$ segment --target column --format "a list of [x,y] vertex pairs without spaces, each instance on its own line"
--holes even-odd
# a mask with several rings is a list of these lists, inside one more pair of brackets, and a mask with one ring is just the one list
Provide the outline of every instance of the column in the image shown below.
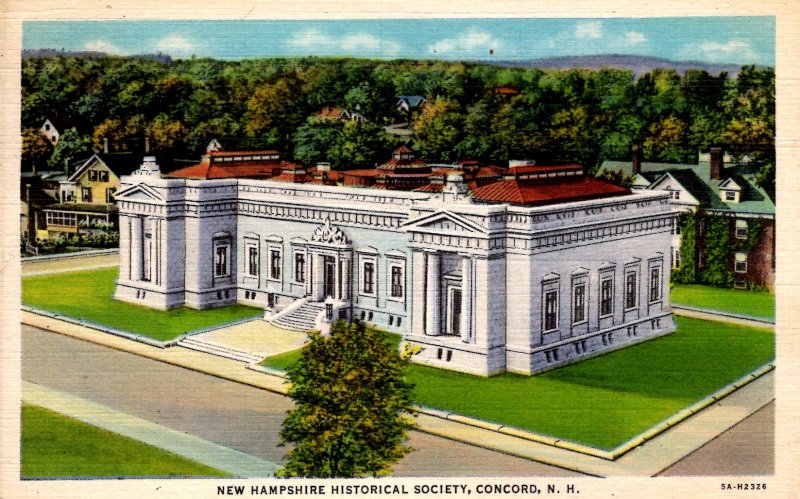
[[[305,295],[311,298],[312,294],[312,277],[313,272],[312,255],[310,251],[306,250],[304,258],[304,274]],[[295,255],[292,255],[293,260]]]
[[317,253],[314,257],[315,274],[313,284],[313,295],[315,301],[322,301],[326,299],[324,295],[324,278],[325,271],[324,260],[324,256]]
[[131,248],[130,231],[130,217],[121,215],[118,221],[120,255],[120,278],[123,279],[130,278],[130,252]]
[[130,218],[131,225],[130,232],[130,254],[131,260],[130,279],[134,281],[139,281],[142,277],[142,264],[143,260],[142,243],[142,217],[135,216]]
[[440,255],[437,253],[426,253],[427,266],[426,283],[426,322],[425,333],[428,335],[440,335],[440,283],[441,279],[440,272]]
[[411,333],[417,335],[421,335],[425,333],[426,297],[425,287],[426,285],[426,272],[425,268],[426,260],[425,253],[420,250],[412,250],[411,267],[411,279],[406,282],[410,283],[411,299]]
[[461,332],[461,338],[463,342],[468,343],[472,341],[472,333],[471,329],[472,321],[472,302],[473,290],[472,267],[472,258],[468,255],[464,255],[462,259],[462,299],[461,322],[460,326]]

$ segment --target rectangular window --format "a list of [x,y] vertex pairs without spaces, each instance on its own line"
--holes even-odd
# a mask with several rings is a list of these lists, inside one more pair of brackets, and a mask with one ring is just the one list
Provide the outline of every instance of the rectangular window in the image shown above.
[[735,201],[735,191],[730,190],[726,190],[725,193],[725,200],[728,201]]
[[545,292],[545,299],[544,330],[547,331],[556,330],[558,327],[557,318],[558,302],[558,292],[555,290]]
[[215,245],[214,262],[214,273],[215,277],[223,277],[229,275],[229,263],[228,258],[229,244],[222,242],[220,242]]
[[654,302],[661,299],[660,274],[660,269],[656,267],[652,267],[650,270],[650,277],[649,300],[650,302]]
[[747,239],[748,235],[748,226],[747,221],[743,220],[736,220],[736,224],[735,235],[737,239]]
[[88,173],[88,177],[89,181],[97,181],[98,177],[98,172],[93,170],[90,170]]
[[735,272],[740,273],[747,273],[747,254],[743,252],[736,252],[735,255]]
[[391,277],[390,296],[394,298],[403,298],[403,275],[402,268],[394,264],[391,268]]
[[294,278],[295,282],[301,283],[305,283],[305,254],[302,252],[296,252],[294,256]]
[[106,203],[113,203],[114,201],[113,195],[117,189],[113,188],[107,188],[106,191]]
[[98,172],[98,180],[101,182],[108,182],[109,178],[109,175],[107,171],[102,171]]
[[270,250],[270,278],[276,280],[280,280],[281,276],[281,254],[280,250]]
[[611,277],[607,277],[601,281],[600,306],[600,317],[611,315],[613,310],[612,303],[613,305],[613,282]]
[[585,298],[586,285],[582,283],[574,286],[573,291],[573,323],[575,324],[583,322],[586,320],[586,296]]
[[674,255],[673,268],[678,269],[676,268],[680,268],[681,262],[680,256],[680,252],[678,249],[674,250]]
[[87,187],[82,187],[82,201],[85,202],[91,202],[92,200],[91,193],[91,189]]
[[635,272],[629,272],[626,274],[625,289],[625,305],[626,309],[635,308],[637,304],[637,277]]
[[362,289],[365,294],[375,294],[375,271],[374,262],[364,262],[363,267],[363,285]]
[[676,200],[679,200],[680,198],[680,191],[676,190],[672,191],[672,198]]
[[259,254],[257,245],[253,244],[247,244],[247,275],[251,277],[258,277],[259,268]]

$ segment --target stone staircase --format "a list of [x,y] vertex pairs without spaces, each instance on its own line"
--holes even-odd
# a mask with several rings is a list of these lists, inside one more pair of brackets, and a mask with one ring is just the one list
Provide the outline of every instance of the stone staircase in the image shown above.
[[192,337],[186,337],[177,342],[177,345],[189,349],[227,358],[243,362],[250,364],[260,362],[262,357],[238,349],[227,347],[217,344],[196,339]]
[[281,314],[270,320],[271,323],[282,328],[295,331],[306,331],[316,329],[316,319],[320,313],[324,312],[324,304],[318,303],[307,302],[296,309],[285,314]]

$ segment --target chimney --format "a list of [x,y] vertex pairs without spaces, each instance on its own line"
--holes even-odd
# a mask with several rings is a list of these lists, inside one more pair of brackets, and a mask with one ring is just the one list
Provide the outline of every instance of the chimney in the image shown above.
[[103,141],[103,153],[108,154],[109,150],[108,138],[104,136]]
[[150,150],[150,144],[149,137],[146,136],[145,138],[144,147],[144,152],[145,154],[149,154]]
[[710,178],[714,180],[720,180],[724,172],[723,155],[721,147],[711,147],[710,150]]
[[643,150],[639,144],[634,144],[632,147],[632,175],[635,175],[641,173],[641,166],[643,159]]

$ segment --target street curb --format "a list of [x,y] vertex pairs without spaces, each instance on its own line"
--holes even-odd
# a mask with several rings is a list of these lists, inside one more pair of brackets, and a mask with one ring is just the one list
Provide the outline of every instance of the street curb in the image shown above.
[[119,253],[119,248],[112,248],[108,249],[89,250],[67,253],[60,253],[27,257],[23,257],[19,260],[24,263],[27,262],[33,262],[53,260],[68,259],[84,257],[97,256]]
[[725,321],[726,318],[752,322],[756,324],[761,324],[765,327],[774,327],[776,323],[775,321],[764,317],[759,317],[720,311],[716,310],[672,303],[671,306],[673,312],[680,314],[681,311],[686,311],[712,315],[713,316],[718,316],[720,321]]
[[21,310],[34,314],[89,328],[148,345],[163,349],[171,346],[169,342],[160,341],[123,330],[121,330],[103,325],[69,316],[51,312],[33,307],[22,305]]

